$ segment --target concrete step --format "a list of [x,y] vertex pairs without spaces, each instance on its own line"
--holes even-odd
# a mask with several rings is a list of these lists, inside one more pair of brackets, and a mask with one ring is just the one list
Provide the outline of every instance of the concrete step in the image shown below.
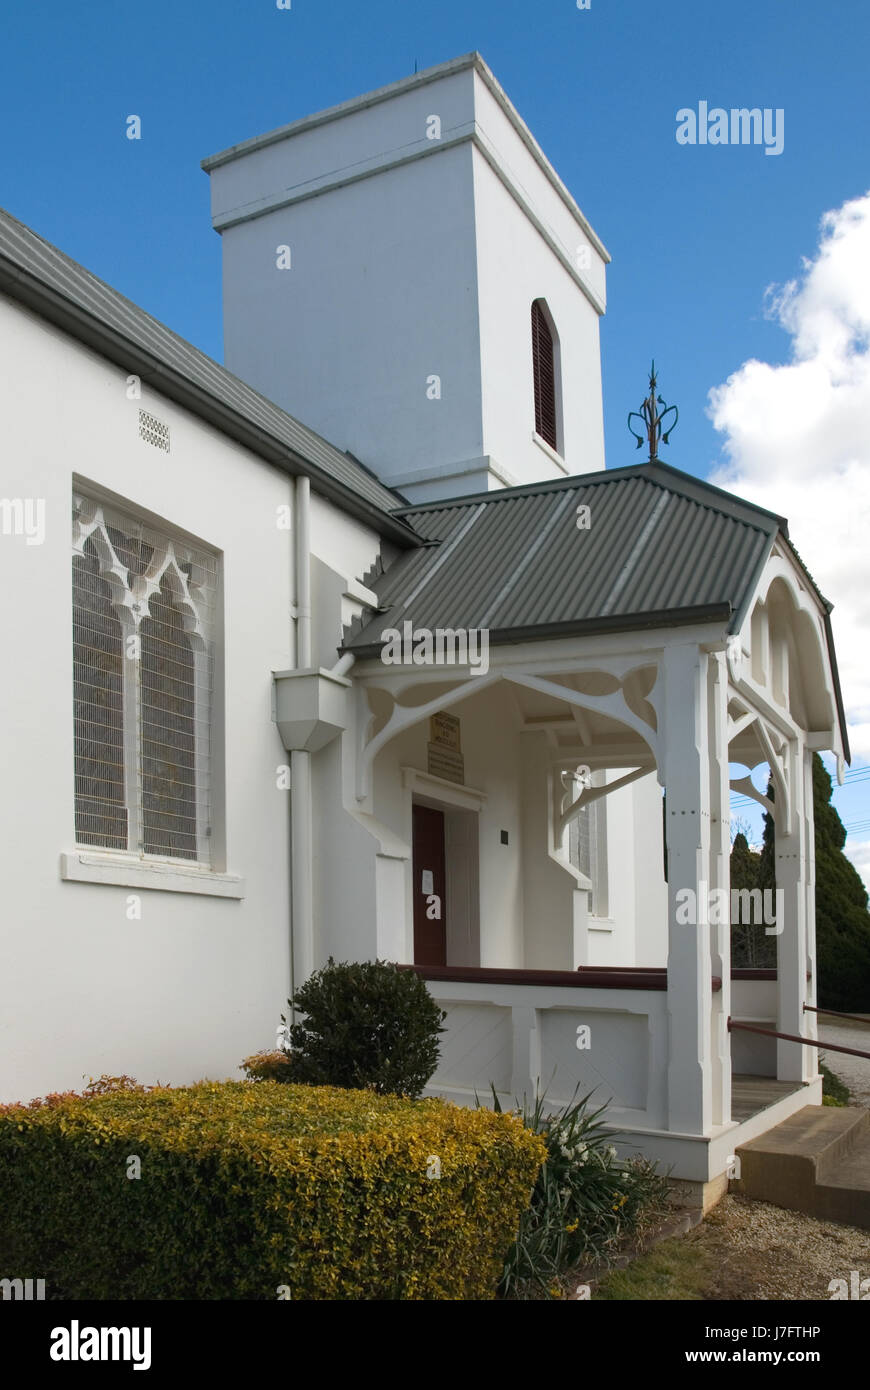
[[734,1190],[756,1199],[825,1219],[870,1229],[870,1112],[862,1108],[806,1107],[761,1136],[736,1149],[741,1165],[741,1179],[732,1184]]
[[833,1171],[829,1171],[821,1182],[817,1182],[817,1215],[824,1219],[847,1223],[870,1231],[870,1132],[865,1132],[853,1145],[846,1155],[838,1162]]

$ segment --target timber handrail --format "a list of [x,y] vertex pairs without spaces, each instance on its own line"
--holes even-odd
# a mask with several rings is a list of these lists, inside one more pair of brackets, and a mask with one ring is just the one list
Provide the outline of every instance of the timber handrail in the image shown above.
[[[667,971],[665,967],[579,967],[573,971],[563,971],[536,969],[459,966],[426,966],[415,964],[399,964],[399,970],[413,971],[429,982],[518,985],[629,990],[648,990],[662,992],[667,991]],[[714,993],[722,989],[721,977],[712,976],[712,989]]]
[[822,1014],[854,1021],[866,1024],[870,1023],[870,1017],[866,1016],[860,1016],[803,1004],[804,1011],[813,1012],[817,1014]]
[[739,1022],[729,1018],[728,1023],[728,1031],[738,1030],[747,1031],[780,1039],[794,1042],[828,1051],[834,1051],[864,1058],[870,1060],[870,1052],[852,1048],[841,1045],[790,1034],[779,1031]]

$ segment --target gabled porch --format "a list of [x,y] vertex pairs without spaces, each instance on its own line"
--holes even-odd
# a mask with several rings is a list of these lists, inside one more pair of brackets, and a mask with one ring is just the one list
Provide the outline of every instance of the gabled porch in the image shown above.
[[[569,1100],[577,1087],[611,1103],[611,1119],[627,1146],[660,1160],[686,1182],[722,1184],[734,1146],[821,1096],[814,1049],[797,1042],[729,1031],[729,1019],[765,1020],[777,1031],[814,1038],[815,981],[810,760],[813,749],[845,749],[824,603],[789,548],[778,519],[656,464],[639,469],[413,509],[414,523],[433,543],[372,583],[383,606],[345,641],[340,672],[351,686],[332,741],[311,756],[320,842],[332,844],[315,862],[315,913],[293,933],[296,960],[381,957],[421,970],[449,1018],[433,1089],[470,1102],[494,1086],[505,1101],[545,1085],[554,1101]],[[777,940],[777,968],[773,978],[731,978],[730,795],[733,787],[758,797],[776,819],[779,904],[775,922],[755,924]],[[738,1085],[739,1121],[732,1113],[733,1073],[779,1082],[774,1095]],[[769,767],[777,793],[771,802],[747,778],[761,762]],[[600,519],[579,541],[572,514],[578,501]],[[471,633],[487,637],[486,663],[467,660]],[[705,571],[698,536],[721,559],[715,575]],[[415,643],[397,654],[394,635],[404,627]],[[440,638],[465,636],[462,659]]]
[[[822,1095],[810,1048],[729,1032],[729,1017],[783,1024],[812,1000],[806,952],[790,950],[796,936],[806,937],[806,892],[783,894],[783,920],[776,923],[780,970],[768,978],[731,978],[729,911],[714,910],[729,894],[731,742],[749,756],[745,692],[738,712],[721,623],[693,623],[666,631],[602,635],[585,643],[549,642],[494,649],[485,676],[356,664],[355,825],[376,839],[371,952],[419,969],[449,1018],[432,1090],[469,1104],[495,1087],[503,1104],[545,1086],[554,1104],[569,1101],[576,1088],[610,1104],[610,1120],[627,1152],[640,1150],[691,1183],[722,1181],[735,1147]],[[740,1117],[732,1115],[733,1072],[778,1081],[775,1094],[740,1083]],[[571,827],[583,817],[595,849],[578,854]],[[782,797],[782,815],[794,815],[794,797]],[[806,845],[806,805],[798,817]],[[429,829],[419,837],[420,810]],[[433,843],[430,817],[441,827]],[[454,746],[438,742],[445,728]]]

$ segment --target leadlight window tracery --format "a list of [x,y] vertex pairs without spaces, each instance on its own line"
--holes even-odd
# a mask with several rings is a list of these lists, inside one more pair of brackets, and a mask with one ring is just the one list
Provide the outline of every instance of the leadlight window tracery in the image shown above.
[[177,536],[155,529],[135,516],[76,492],[73,499],[73,613],[76,843],[207,864],[211,863],[211,725],[214,690],[214,643],[218,569],[217,557]]

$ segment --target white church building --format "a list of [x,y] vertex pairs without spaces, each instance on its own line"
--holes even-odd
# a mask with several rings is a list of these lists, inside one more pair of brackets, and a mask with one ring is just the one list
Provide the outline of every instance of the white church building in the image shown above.
[[[736,1022],[813,1038],[816,989],[811,754],[849,758],[827,603],[791,546],[786,521],[657,460],[635,464],[630,440],[605,470],[599,337],[608,252],[482,59],[473,53],[232,147],[204,161],[223,248],[225,367],[217,364],[10,216],[0,213],[0,541],[3,906],[0,934],[0,1100],[30,1099],[105,1072],[176,1084],[238,1074],[242,1057],[270,1045],[289,994],[328,959],[386,959],[419,970],[449,1017],[432,1090],[470,1105],[493,1085],[505,1103],[545,1085],[554,1102],[595,1089],[625,1151],[648,1153],[711,1200],[737,1147],[822,1095],[814,1047],[730,1027]],[[779,913],[776,971],[732,971],[729,918],[729,794],[762,762],[774,778]]]

